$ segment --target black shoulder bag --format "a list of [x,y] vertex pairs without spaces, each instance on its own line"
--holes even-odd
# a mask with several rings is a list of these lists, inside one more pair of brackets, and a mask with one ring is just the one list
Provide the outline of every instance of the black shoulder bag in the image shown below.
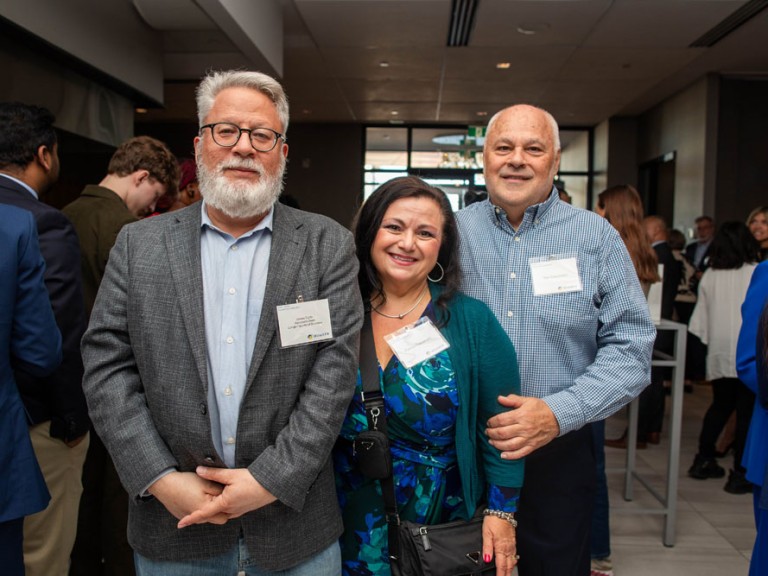
[[360,366],[363,388],[363,398],[369,429],[359,433],[353,443],[353,452],[360,472],[370,478],[380,480],[388,526],[388,541],[392,576],[478,576],[495,574],[495,562],[485,563],[482,556],[482,514],[477,514],[469,521],[462,520],[436,525],[426,525],[399,520],[392,471],[392,460],[387,433],[384,399],[379,382],[378,370],[370,318],[370,313],[366,313],[362,330],[360,349]]

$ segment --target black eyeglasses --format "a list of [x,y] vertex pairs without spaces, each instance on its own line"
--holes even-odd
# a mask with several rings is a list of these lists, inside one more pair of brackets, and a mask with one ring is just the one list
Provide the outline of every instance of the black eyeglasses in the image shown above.
[[218,145],[224,147],[234,147],[239,141],[243,132],[248,133],[250,142],[252,146],[256,151],[263,152],[268,152],[274,149],[280,139],[285,143],[286,139],[284,135],[268,128],[259,128],[249,129],[241,128],[235,124],[224,122],[207,124],[200,127],[200,134],[206,128],[210,128],[213,140]]

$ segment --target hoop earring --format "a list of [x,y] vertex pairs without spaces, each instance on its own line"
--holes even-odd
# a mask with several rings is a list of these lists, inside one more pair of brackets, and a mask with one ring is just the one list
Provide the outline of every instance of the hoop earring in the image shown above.
[[438,283],[439,282],[444,278],[445,272],[442,266],[439,262],[436,262],[436,266],[440,268],[441,274],[439,278],[435,279],[431,278],[429,275],[427,276],[428,280],[434,283]]

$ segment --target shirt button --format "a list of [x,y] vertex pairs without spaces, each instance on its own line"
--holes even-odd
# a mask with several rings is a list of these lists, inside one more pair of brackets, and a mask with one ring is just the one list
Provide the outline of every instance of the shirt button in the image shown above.
[[230,445],[235,444],[235,438],[230,436],[226,440],[226,444]]
[[511,274],[510,272],[510,278],[515,279],[516,277],[516,273],[512,272]]
[[207,413],[207,407],[205,403],[201,403],[199,406],[200,413],[203,415],[206,415]]
[[511,317],[513,316],[513,312],[511,311],[507,311],[507,317]]
[[539,224],[540,220],[538,218],[534,220],[535,225],[536,224]]
[[238,245],[234,244],[236,245],[232,245],[231,250],[232,251],[237,251],[238,249]]
[[236,293],[236,289],[234,287],[230,287],[228,291],[229,294],[234,295]]
[[516,241],[514,242],[520,242],[520,238],[519,236],[515,236],[514,240]]
[[234,342],[234,338],[232,336],[228,336],[225,341],[227,342],[225,343],[232,344]]
[[214,463],[214,458],[210,456],[206,456],[204,459],[206,463]]
[[223,391],[224,395],[227,396],[231,396],[233,392],[232,391],[231,387],[227,386]]

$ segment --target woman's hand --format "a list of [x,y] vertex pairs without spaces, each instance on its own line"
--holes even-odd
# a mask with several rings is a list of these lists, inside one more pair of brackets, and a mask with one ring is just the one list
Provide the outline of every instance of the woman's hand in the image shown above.
[[506,520],[493,516],[485,516],[482,529],[483,537],[483,556],[485,561],[496,558],[496,576],[509,576],[517,563],[516,532],[511,523]]

